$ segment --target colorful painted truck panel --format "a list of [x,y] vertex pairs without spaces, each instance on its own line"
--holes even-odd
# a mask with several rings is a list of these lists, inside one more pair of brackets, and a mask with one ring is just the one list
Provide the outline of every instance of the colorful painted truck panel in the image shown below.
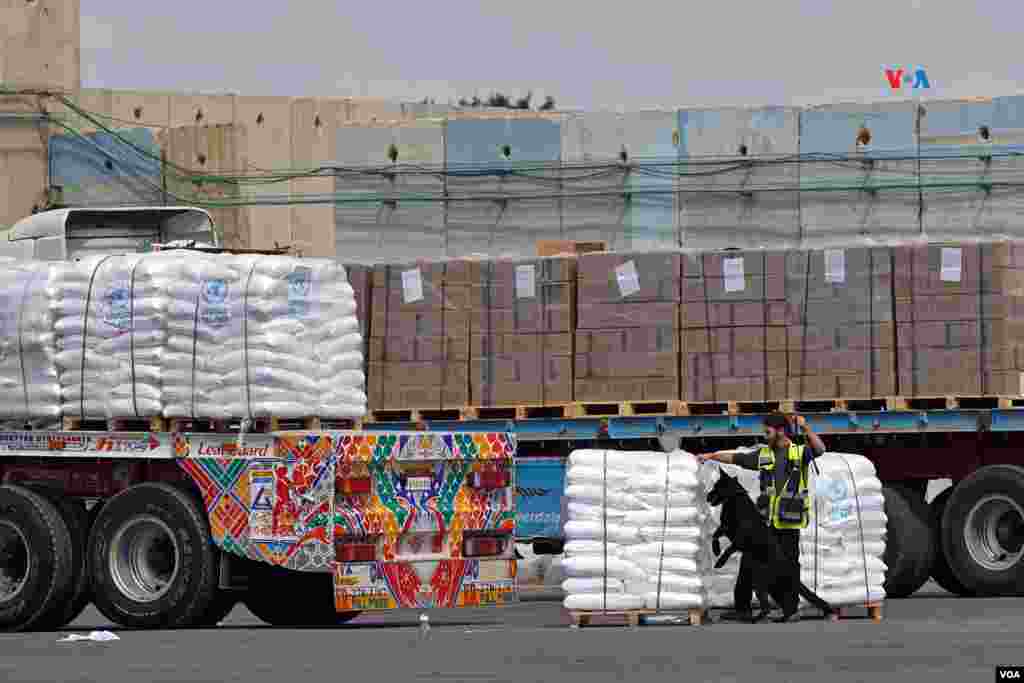
[[386,609],[499,605],[516,600],[514,547],[515,511],[513,463],[516,447],[513,435],[499,433],[357,432],[319,432],[250,437],[245,442],[223,435],[176,435],[175,451],[182,466],[202,491],[215,542],[227,552],[298,571],[333,573],[338,611]]

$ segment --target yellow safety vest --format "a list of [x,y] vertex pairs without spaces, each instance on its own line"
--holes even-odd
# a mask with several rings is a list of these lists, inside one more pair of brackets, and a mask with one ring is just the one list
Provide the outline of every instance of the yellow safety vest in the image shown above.
[[[766,446],[760,450],[758,463],[760,475],[761,493],[758,503],[762,513],[770,522],[771,526],[780,529],[803,529],[809,525],[810,500],[807,469],[803,462],[804,447],[791,443],[787,455],[787,480],[786,490],[776,491],[775,480],[775,455],[772,449]],[[785,500],[801,507],[801,521],[783,520],[780,515],[779,500]],[[795,473],[798,477],[795,489],[791,478]]]

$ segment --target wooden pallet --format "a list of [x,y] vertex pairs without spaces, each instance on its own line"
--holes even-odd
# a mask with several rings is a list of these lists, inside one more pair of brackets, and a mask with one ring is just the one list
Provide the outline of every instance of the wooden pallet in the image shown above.
[[659,611],[647,609],[631,610],[569,610],[568,612],[571,628],[580,628],[592,625],[612,625],[638,627],[646,616],[679,614],[688,616],[690,625],[702,625],[706,618],[706,608],[692,608],[685,611]]
[[969,396],[949,395],[951,396],[925,397],[891,397],[887,399],[887,410],[896,411],[939,410],[976,409],[1007,409],[1024,406],[1024,400],[1019,397]]
[[[92,419],[75,417],[63,417],[62,422],[62,431],[131,432],[171,433],[176,432],[209,433],[227,433],[239,431],[240,419],[202,419],[186,417],[163,418],[165,417]],[[321,418],[312,416],[294,419],[271,417],[254,419],[249,431],[253,433],[267,433],[281,431],[318,431],[323,428]]]
[[684,403],[677,400],[646,400],[642,401],[602,402],[578,402],[574,404],[576,417],[620,417],[643,416],[677,416],[685,414],[683,410]]
[[419,423],[429,421],[461,421],[469,418],[464,408],[456,408],[452,409],[378,409],[369,411],[369,421],[379,423]]
[[883,619],[882,603],[867,603],[862,606],[852,607],[837,607],[833,609],[832,613],[828,615],[828,620],[832,622],[837,622],[841,620],[850,618],[849,613],[849,609],[858,609],[863,608],[867,610],[867,614],[871,621],[879,624]]
[[534,404],[527,405],[479,406],[467,406],[463,411],[464,419],[473,420],[517,420],[540,419],[570,419],[576,417],[575,404],[552,404],[548,405]]
[[62,431],[113,432],[151,432],[160,433],[172,431],[169,427],[169,422],[166,418],[156,416],[141,418],[117,418],[99,419],[75,417],[62,417]]
[[728,401],[714,402],[686,401],[681,403],[679,415],[687,416],[747,415],[766,414],[782,410],[785,402],[777,401]]

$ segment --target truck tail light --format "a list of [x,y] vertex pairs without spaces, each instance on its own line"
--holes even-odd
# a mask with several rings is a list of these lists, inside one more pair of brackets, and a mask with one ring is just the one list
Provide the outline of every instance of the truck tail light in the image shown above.
[[369,494],[372,489],[372,481],[370,477],[360,477],[358,478],[349,478],[341,479],[339,483],[340,493],[347,495]]
[[479,536],[470,536],[463,539],[463,557],[489,557],[501,555],[505,552],[508,536],[481,535]]
[[335,544],[336,560],[340,562],[374,562],[377,558],[377,546],[372,537],[339,537]]
[[473,473],[472,484],[473,488],[487,490],[492,490],[501,489],[509,486],[510,482],[509,472],[505,470],[493,471],[477,472]]

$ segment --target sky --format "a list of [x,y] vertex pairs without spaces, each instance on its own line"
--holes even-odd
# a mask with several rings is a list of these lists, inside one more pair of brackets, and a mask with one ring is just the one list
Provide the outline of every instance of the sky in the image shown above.
[[716,0],[709,2],[566,0],[464,0],[365,2],[310,0],[259,3],[237,0],[177,0],[170,2],[115,0],[81,0],[83,87],[297,96],[366,96],[411,101],[433,98],[440,103],[494,91],[555,97],[559,109],[641,109],[686,106],[805,105],[839,101],[874,101],[897,98],[889,89],[882,69],[895,66],[924,67],[935,98],[1010,95],[1024,90],[1024,61],[1019,50],[1024,4],[1016,0],[841,0]]

